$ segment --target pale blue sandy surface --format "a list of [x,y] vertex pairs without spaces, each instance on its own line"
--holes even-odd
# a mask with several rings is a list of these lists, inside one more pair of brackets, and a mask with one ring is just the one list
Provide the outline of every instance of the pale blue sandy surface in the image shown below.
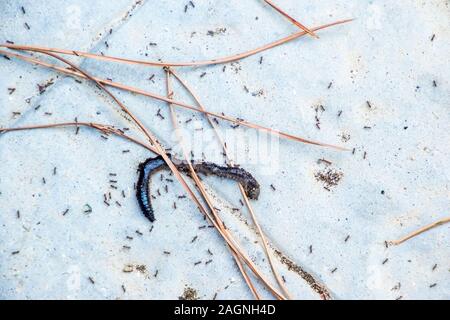
[[[397,247],[386,248],[383,241],[395,239],[450,214],[450,83],[450,10],[448,1],[306,1],[280,0],[276,2],[306,25],[314,26],[346,18],[358,18],[352,23],[319,32],[320,40],[305,37],[233,64],[178,69],[178,73],[191,85],[208,109],[312,139],[344,146],[356,152],[341,152],[280,140],[271,151],[272,162],[258,161],[256,144],[229,139],[230,149],[238,148],[239,163],[255,175],[262,187],[259,201],[251,201],[263,229],[276,247],[326,285],[335,299],[450,299],[450,225],[441,226]],[[137,165],[152,154],[119,138],[102,139],[98,132],[82,128],[77,136],[74,128],[15,133],[0,135],[0,299],[40,298],[137,299],[176,299],[187,286],[195,288],[200,299],[231,299],[252,297],[221,238],[205,222],[191,200],[177,198],[184,192],[177,183],[154,181],[151,188],[162,190],[155,203],[157,221],[152,225],[140,212],[133,191]],[[138,59],[184,61],[210,59],[250,50],[298,30],[261,1],[194,1],[195,9],[186,1],[46,1],[4,0],[0,2],[0,41],[80,50]],[[0,59],[0,127],[73,121],[93,121],[129,128],[134,137],[143,137],[106,95],[87,82],[77,83],[73,79],[21,61]],[[253,259],[272,281],[267,262],[251,228],[245,224],[249,214],[241,207],[235,183],[208,177],[205,181],[223,218]],[[71,57],[90,73],[165,95],[165,78],[162,69],[99,62]],[[122,91],[113,91],[167,147],[172,146],[172,129],[166,104]],[[196,142],[195,158],[217,159],[216,141],[201,144],[194,134],[209,127],[200,115],[180,109],[178,116],[187,136]],[[299,299],[320,298],[298,275],[275,260],[293,296]],[[321,157],[333,163],[329,166],[344,176],[329,192],[315,176],[318,171],[328,170],[325,163],[316,163]],[[252,136],[248,128],[231,129],[227,122],[219,122],[222,135],[231,131],[241,137]],[[174,86],[176,99],[194,103],[178,84]],[[52,80],[54,84],[40,95],[37,85]],[[110,188],[110,173],[116,173],[118,190]],[[103,202],[103,195],[112,192],[109,208]],[[155,116],[159,108],[164,119]],[[85,214],[87,203],[93,212]],[[134,272],[124,272],[132,264]]]

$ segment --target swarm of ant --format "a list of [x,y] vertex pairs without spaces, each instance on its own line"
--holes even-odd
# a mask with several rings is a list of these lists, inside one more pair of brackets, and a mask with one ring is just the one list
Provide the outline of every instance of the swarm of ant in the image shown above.
[[[310,274],[284,256],[280,251],[275,249],[261,228],[243,186],[238,182],[239,188],[262,244],[273,274],[279,288],[275,287],[261,272],[248,255],[244,251],[235,237],[225,226],[204,187],[193,166],[189,166],[189,176],[193,179],[200,194],[201,198],[196,195],[168,154],[166,149],[160,144],[156,137],[107,87],[112,87],[166,102],[170,112],[171,121],[182,149],[185,162],[190,163],[187,149],[183,144],[183,136],[179,133],[175,107],[179,107],[202,114],[208,121],[214,131],[226,158],[228,167],[236,167],[228,152],[227,146],[217,129],[217,119],[229,122],[236,126],[242,126],[272,134],[282,138],[313,145],[344,151],[349,151],[341,147],[310,140],[274,129],[220,113],[208,111],[186,81],[182,79],[175,69],[179,67],[196,67],[232,63],[307,35],[319,39],[315,32],[352,21],[352,19],[342,20],[312,28],[308,28],[295,19],[270,0],[263,1],[301,30],[286,37],[252,50],[226,57],[203,61],[191,62],[171,62],[141,61],[71,50],[14,44],[9,42],[0,46],[14,51],[0,50],[1,54],[8,60],[14,58],[55,70],[63,74],[92,81],[112,99],[131,119],[139,128],[145,139],[141,140],[128,135],[122,130],[107,124],[77,121],[8,128],[0,128],[0,134],[16,131],[63,127],[87,127],[98,131],[105,135],[116,135],[140,146],[163,158],[165,162],[202,214],[215,228],[226,243],[244,279],[253,295],[258,300],[261,296],[248,273],[249,269],[253,274],[276,299],[284,300],[293,298],[289,292],[281,276],[275,267],[269,248],[288,265],[289,269],[298,273],[322,299],[330,299],[331,295],[327,288],[319,282]],[[167,94],[164,96],[102,78],[94,76],[61,56],[68,55],[111,62],[163,68],[166,75]],[[197,104],[193,105],[173,99],[172,81],[174,77],[187,91]],[[48,63],[33,57],[17,53],[17,51],[33,52],[49,56],[68,66],[62,67]],[[399,244],[419,234],[436,226],[450,221],[446,218],[425,227],[397,241],[392,241],[386,244]]]

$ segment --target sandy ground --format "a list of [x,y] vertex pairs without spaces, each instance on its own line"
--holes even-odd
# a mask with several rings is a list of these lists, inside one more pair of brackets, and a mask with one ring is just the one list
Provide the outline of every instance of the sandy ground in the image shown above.
[[[278,4],[308,27],[348,18],[358,18],[351,23],[321,31],[319,41],[307,36],[232,64],[177,69],[179,75],[191,85],[207,109],[315,140],[341,145],[355,152],[341,152],[268,137],[241,127],[233,129],[228,122],[220,121],[220,130],[240,165],[252,173],[262,185],[260,199],[251,203],[271,243],[299,267],[292,270],[275,258],[292,296],[299,299],[320,299],[296,271],[308,270],[337,299],[449,299],[450,225],[442,226],[396,247],[385,248],[384,241],[398,238],[437,219],[450,215],[450,147],[450,55],[449,1],[309,1],[277,0]],[[166,170],[163,178],[152,181],[156,222],[152,224],[141,214],[134,193],[137,165],[153,154],[118,138],[103,139],[97,131],[69,128],[3,134],[0,138],[0,298],[177,299],[187,287],[193,288],[200,299],[253,298],[218,233],[209,227],[189,198],[179,198],[184,192]],[[8,0],[0,2],[0,40],[100,53],[144,60],[186,61],[212,59],[249,50],[296,32],[297,28],[261,1],[194,1],[195,8],[186,1],[42,1]],[[112,124],[138,138],[143,136],[104,93],[87,81],[82,82],[28,63],[0,58],[0,128],[78,120]],[[238,190],[234,182],[210,177],[204,180],[224,220],[256,263],[271,280],[269,267],[244,207],[240,206]],[[165,95],[165,73],[159,68],[107,63],[73,57],[69,58],[93,74]],[[113,91],[167,147],[176,147],[167,104],[123,91]],[[223,162],[217,143],[201,115],[178,108],[178,119],[195,159]],[[194,103],[184,89],[174,83],[175,99]],[[330,185],[320,179],[335,174],[336,182]],[[271,296],[257,284],[265,298]]]

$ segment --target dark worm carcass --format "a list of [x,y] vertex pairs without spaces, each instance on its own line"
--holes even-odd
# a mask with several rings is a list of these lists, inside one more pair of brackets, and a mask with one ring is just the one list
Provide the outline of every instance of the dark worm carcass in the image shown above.
[[[220,166],[216,164],[208,162],[192,162],[191,164],[196,172],[206,175],[215,175],[219,177],[231,179],[238,182],[242,185],[247,196],[251,199],[258,199],[260,191],[259,183],[256,180],[251,174],[242,168],[234,167]],[[156,156],[158,157],[148,159],[139,165],[139,176],[136,188],[137,192],[137,199],[140,207],[143,213],[151,222],[155,221],[154,213],[151,202],[150,193],[150,183],[151,177],[155,172],[169,167],[161,156]],[[179,171],[190,175],[189,164],[185,161],[172,160]]]

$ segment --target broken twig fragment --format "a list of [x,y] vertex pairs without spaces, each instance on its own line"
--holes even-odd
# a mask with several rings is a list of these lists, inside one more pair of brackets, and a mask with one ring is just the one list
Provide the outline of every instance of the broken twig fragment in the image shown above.
[[418,235],[438,226],[445,224],[449,222],[450,222],[450,217],[446,217],[439,220],[423,227],[413,232],[398,240],[391,241],[387,241],[388,245],[398,245]]

